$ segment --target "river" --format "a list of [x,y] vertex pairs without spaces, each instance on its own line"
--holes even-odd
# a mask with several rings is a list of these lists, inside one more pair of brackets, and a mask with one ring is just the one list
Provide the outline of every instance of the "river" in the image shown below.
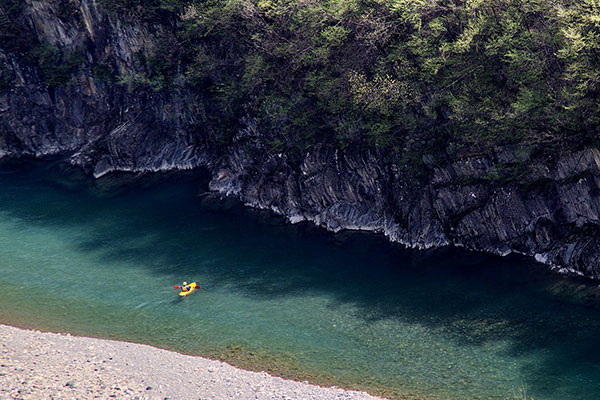
[[[201,174],[155,175],[139,178],[122,173],[95,181],[57,162],[20,162],[0,164],[0,322],[24,327],[145,343],[185,353],[215,357],[248,369],[265,370],[284,377],[365,390],[390,397],[441,400],[508,399],[522,398],[522,391],[535,400],[587,400],[600,398],[600,296],[595,283],[548,273],[546,268],[522,257],[497,257],[454,249],[431,251],[407,250],[376,235],[356,232],[329,233],[308,224],[291,225],[276,217],[202,195],[208,183]],[[203,289],[182,300],[173,287],[185,281],[197,281]]]

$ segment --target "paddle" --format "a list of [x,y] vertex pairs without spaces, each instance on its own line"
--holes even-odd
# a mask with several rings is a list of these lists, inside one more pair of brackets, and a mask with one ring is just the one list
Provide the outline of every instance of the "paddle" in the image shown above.
[[[175,288],[173,289],[181,289],[182,287],[177,285],[173,287]],[[196,285],[194,289],[199,289],[200,287],[200,285]]]

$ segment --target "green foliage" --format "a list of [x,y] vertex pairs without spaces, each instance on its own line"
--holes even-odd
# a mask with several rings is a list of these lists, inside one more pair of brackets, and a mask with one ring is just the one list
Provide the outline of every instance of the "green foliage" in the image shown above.
[[[258,114],[262,129],[289,147],[304,136],[293,133],[296,128],[310,133],[306,137],[337,141],[342,147],[357,141],[395,149],[401,152],[416,152],[444,148],[444,144],[485,151],[499,144],[517,141],[541,143],[580,129],[575,113],[563,104],[580,100],[580,107],[593,107],[587,96],[594,87],[596,74],[591,61],[582,66],[569,67],[564,61],[570,58],[578,65],[583,62],[573,55],[577,49],[563,49],[566,23],[573,25],[565,6],[577,16],[584,11],[571,10],[581,6],[565,1],[562,5],[543,1],[501,0],[492,4],[480,1],[422,0],[370,1],[214,0],[210,2],[189,2],[180,15],[184,28],[183,36],[191,44],[187,75],[199,86],[212,88],[218,103],[241,102],[235,109]],[[235,96],[229,91],[215,90],[225,82],[241,79]],[[588,46],[598,43],[588,28]],[[575,46],[583,46],[580,37],[571,32]],[[586,96],[571,89],[587,87]],[[585,79],[578,85],[569,85],[568,80]],[[411,140],[419,144],[418,149],[407,143]],[[571,68],[585,69],[587,76]]]
[[38,66],[41,76],[48,87],[58,87],[65,86],[74,75],[83,61],[83,55],[81,51],[75,51],[70,54],[64,54],[45,42],[31,49],[27,55],[28,60],[33,64]]
[[179,64],[181,63],[182,54],[180,43],[172,37],[165,35],[154,40],[153,47],[141,50],[135,53],[135,72],[129,72],[125,75],[118,77],[118,84],[127,85],[130,90],[144,88],[149,88],[158,91],[171,86]]
[[[201,93],[213,140],[227,144],[247,116],[258,122],[258,129],[268,137],[274,151],[292,151],[312,146],[317,142],[328,142],[343,147],[354,145],[378,146],[389,151],[392,158],[412,172],[423,169],[422,154],[435,154],[439,161],[444,155],[487,152],[499,145],[516,142],[539,148],[553,148],[559,143],[567,147],[597,142],[600,123],[600,0],[498,0],[493,2],[478,0],[98,0],[117,15],[163,25],[165,35],[160,37],[153,48],[145,48],[137,57],[136,73],[119,79],[122,84],[159,90],[183,79]],[[41,45],[33,53],[49,86],[64,84],[77,67],[76,56],[63,56]],[[21,1],[0,0],[0,24],[11,20]],[[18,47],[19,39],[12,28],[0,30],[1,39]],[[500,176],[519,176],[519,170],[497,171]],[[93,70],[98,77],[109,78],[105,71]],[[70,0],[60,0],[68,6]]]
[[92,68],[94,75],[98,78],[106,80],[110,80],[114,79],[114,75],[109,66],[102,64],[94,64]]
[[119,17],[133,19],[141,19],[148,22],[167,22],[174,15],[182,11],[190,1],[184,0],[97,0],[98,3],[109,10],[115,12]]

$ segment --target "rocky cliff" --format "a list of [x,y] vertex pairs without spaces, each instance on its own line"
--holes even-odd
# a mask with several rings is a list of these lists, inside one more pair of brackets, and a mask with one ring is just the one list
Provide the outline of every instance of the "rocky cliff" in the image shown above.
[[519,157],[524,157],[517,148],[501,149],[491,156],[458,160],[448,165],[433,167],[432,179],[426,184],[411,181],[401,174],[395,166],[383,162],[376,150],[342,151],[322,146],[306,153],[301,162],[292,162],[283,154],[264,155],[259,134],[249,129],[240,134],[226,156],[216,161],[213,167],[214,177],[209,188],[224,194],[236,196],[252,207],[270,209],[294,222],[307,220],[331,230],[354,229],[381,232],[395,242],[420,249],[451,245],[505,255],[515,252],[528,255],[561,271],[600,279],[600,254],[598,244],[600,208],[600,150],[588,149],[565,155],[551,165],[546,165],[527,159],[530,164],[521,184],[490,179],[502,165],[510,165]]
[[54,154],[69,156],[72,163],[88,168],[97,178],[111,171],[155,171],[171,169],[191,169],[207,163],[206,148],[200,143],[203,111],[195,93],[178,86],[162,91],[144,90],[138,92],[131,82],[116,82],[114,78],[99,76],[97,71],[99,66],[115,71],[119,77],[133,79],[136,72],[135,55],[153,48],[158,37],[170,34],[159,25],[147,26],[111,16],[93,1],[80,1],[74,14],[68,19],[59,18],[61,1],[27,1],[23,16],[24,29],[30,29],[39,42],[57,49],[66,54],[78,54],[82,61],[68,81],[61,85],[48,85],[35,62],[30,62],[22,53],[5,51],[0,42],[0,64],[7,70],[12,82],[11,86],[0,93],[0,156],[8,157],[29,155],[37,157]]
[[[60,8],[63,2],[26,0],[20,18],[21,26],[39,43],[48,44],[63,54],[77,54],[78,60],[71,75],[62,85],[48,84],[41,67],[19,50],[0,42],[0,64],[6,85],[0,85],[0,157],[60,155],[99,178],[112,171],[154,171],[206,167],[213,176],[209,189],[224,195],[237,197],[249,206],[272,210],[294,222],[307,220],[331,230],[356,229],[383,233],[393,241],[412,247],[425,248],[452,245],[504,255],[515,252],[531,256],[561,271],[600,279],[600,150],[587,148],[548,159],[538,159],[517,146],[497,148],[487,154],[465,156],[450,162],[438,163],[425,156],[426,179],[416,179],[396,162],[387,161],[384,153],[377,147],[349,147],[343,150],[331,144],[317,145],[294,155],[274,151],[250,115],[240,116],[240,130],[230,143],[221,146],[212,141],[207,126],[214,123],[207,113],[202,92],[187,86],[183,75],[175,77],[173,85],[157,89],[136,87],[135,78],[141,70],[136,58],[139,53],[156,51],[156,43],[173,35],[165,25],[145,24],[109,13],[91,0],[72,1],[75,7],[66,18]],[[507,169],[519,167],[519,179],[503,179]],[[106,77],[98,66],[115,71],[119,78]]]

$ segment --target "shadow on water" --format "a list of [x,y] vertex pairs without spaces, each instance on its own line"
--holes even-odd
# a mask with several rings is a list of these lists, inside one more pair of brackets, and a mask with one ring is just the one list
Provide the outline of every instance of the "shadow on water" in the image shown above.
[[[74,226],[87,233],[75,243],[79,250],[98,254],[106,264],[118,265],[119,260],[128,259],[158,275],[176,273],[183,278],[203,274],[210,277],[204,288],[227,287],[249,297],[282,298],[309,293],[324,294],[332,299],[331,307],[341,304],[351,304],[359,310],[365,324],[388,319],[398,319],[446,332],[459,345],[470,346],[508,339],[512,342],[507,355],[517,357],[535,352],[544,354],[544,360],[521,370],[525,384],[534,392],[542,395],[556,392],[565,379],[577,380],[582,373],[593,371],[586,385],[595,385],[595,393],[600,394],[600,349],[597,344],[600,331],[600,303],[596,286],[584,280],[568,279],[548,273],[544,267],[522,257],[513,256],[502,258],[452,249],[432,251],[411,251],[389,243],[381,236],[350,232],[331,234],[306,224],[288,225],[281,219],[225,203],[197,197],[206,187],[206,178],[192,174],[175,179],[157,175],[143,180],[118,177],[96,182],[48,164],[25,167],[2,166],[0,185],[18,189],[0,193],[0,204],[10,203],[10,209],[4,210],[29,223],[53,227]],[[38,194],[39,190],[46,190],[45,197]],[[74,197],[79,204],[71,204]]]

